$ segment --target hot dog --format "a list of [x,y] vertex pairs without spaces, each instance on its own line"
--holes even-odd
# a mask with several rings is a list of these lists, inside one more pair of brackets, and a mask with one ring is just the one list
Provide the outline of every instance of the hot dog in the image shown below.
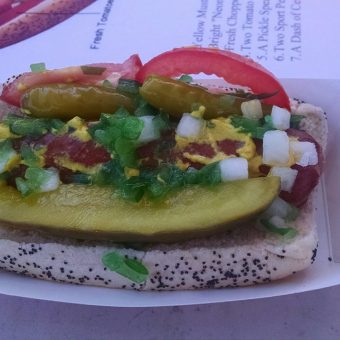
[[[157,57],[143,66],[139,65],[129,81],[121,79],[114,85],[107,77],[107,68],[98,66],[85,69],[85,80],[76,77],[73,82],[55,84],[53,77],[67,72],[43,71],[37,75],[40,80],[34,82],[34,74],[28,74],[4,86],[2,100],[16,105],[20,101],[22,109],[31,116],[4,117],[3,127],[11,136],[3,142],[3,150],[12,150],[17,160],[4,164],[4,191],[10,195],[0,197],[0,218],[4,226],[3,248],[12,267],[3,263],[4,268],[54,280],[138,289],[189,289],[207,287],[239,286],[271,281],[305,268],[315,257],[316,239],[311,192],[317,183],[322,166],[327,127],[321,110],[295,101],[290,102],[279,82],[260,66],[231,53],[207,49],[182,48]],[[213,93],[205,88],[185,83],[190,78],[174,79],[168,77],[200,71],[193,66],[196,58],[208,58],[219,59],[219,68],[200,68],[207,73],[221,74],[228,80],[257,92]],[[85,114],[70,94],[70,85],[74,94],[81,98],[101,98],[105,92],[122,94],[132,102],[131,107],[124,102],[113,114],[102,114],[102,108],[97,112],[95,107]],[[56,262],[43,274],[40,268],[21,268],[17,259],[31,256],[35,263],[48,251]],[[54,234],[61,231],[62,236],[92,239],[84,244],[58,238]],[[45,95],[53,99],[52,110],[40,105]],[[238,81],[234,73],[236,67],[250,73]],[[15,209],[10,205],[13,200],[22,212],[22,217],[15,216]],[[189,53],[191,62],[186,70],[182,57]],[[39,208],[49,212],[48,218],[39,216]],[[38,228],[49,232],[47,237],[35,233]],[[259,78],[265,84],[261,91],[257,90]],[[13,230],[18,238],[14,241],[8,241]],[[64,101],[60,106],[57,99],[62,93]],[[316,134],[313,129],[317,121],[320,126]],[[86,114],[91,117],[91,123],[85,123]],[[28,247],[35,249],[32,254],[26,254]],[[194,99],[191,111],[186,106]],[[67,262],[68,268],[61,266],[61,261]],[[73,275],[65,274],[65,270],[71,270]],[[20,227],[27,231],[20,231],[12,228]],[[271,148],[276,142],[278,149]]]

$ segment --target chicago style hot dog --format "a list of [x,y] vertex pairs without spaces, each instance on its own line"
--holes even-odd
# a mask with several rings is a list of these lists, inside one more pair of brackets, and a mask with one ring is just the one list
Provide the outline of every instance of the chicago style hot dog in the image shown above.
[[[3,226],[2,250],[6,258],[0,263],[3,268],[32,276],[62,281],[141,289],[184,289],[237,286],[266,282],[289,275],[308,266],[315,257],[316,239],[313,211],[312,193],[321,173],[327,128],[322,111],[314,106],[291,101],[275,77],[253,61],[228,52],[202,48],[181,48],[159,55],[143,66],[135,55],[122,64],[99,64],[48,71],[36,66],[37,70],[20,76],[4,85],[1,97],[2,101],[20,108],[19,114],[5,113],[0,128],[1,146],[0,151],[2,186],[0,197],[0,219]],[[221,76],[230,83],[246,87],[246,91],[209,88],[195,85],[187,74],[200,72]]]

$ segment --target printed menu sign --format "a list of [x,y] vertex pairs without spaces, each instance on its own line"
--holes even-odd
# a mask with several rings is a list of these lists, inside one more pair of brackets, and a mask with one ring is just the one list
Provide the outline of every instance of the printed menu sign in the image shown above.
[[138,53],[144,62],[163,51],[176,47],[189,45],[214,47],[234,51],[250,57],[264,65],[281,78],[305,78],[336,79],[340,78],[340,68],[336,66],[340,56],[338,37],[340,29],[340,2],[312,0],[176,0],[169,1],[161,0],[156,2],[151,0],[108,0],[88,1],[71,0],[63,3],[68,5],[49,6],[50,1],[6,1],[0,7],[0,80],[28,69],[30,64],[43,61],[50,68],[101,61],[122,61],[133,53]]
[[301,14],[302,8],[301,1],[295,1],[279,0],[271,2],[266,0],[262,2],[250,0],[242,3],[239,1],[224,2],[223,0],[217,0],[209,12],[209,0],[203,0],[197,12],[196,19],[197,27],[193,34],[193,44],[198,46],[207,45],[213,47],[236,51],[262,61],[274,60],[275,61],[284,61],[288,59],[291,62],[300,61],[302,57],[302,29]]

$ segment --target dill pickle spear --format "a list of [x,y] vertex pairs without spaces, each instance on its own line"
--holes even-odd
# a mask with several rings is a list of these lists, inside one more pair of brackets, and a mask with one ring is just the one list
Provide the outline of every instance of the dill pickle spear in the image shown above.
[[172,116],[179,118],[181,117],[183,113],[191,112],[196,105],[203,105],[206,109],[204,116],[207,119],[222,117],[227,117],[234,114],[242,115],[241,108],[242,102],[248,101],[248,99],[228,94],[214,94],[210,93],[203,88],[198,86],[188,84],[181,81],[161,76],[151,76],[145,81],[140,89],[141,96],[150,104],[155,107],[163,110]]
[[21,108],[33,115],[32,116],[45,118],[58,118],[67,120],[77,116],[89,120],[97,120],[102,112],[109,113],[114,113],[120,106],[125,108],[132,113],[135,107],[133,99],[112,89],[103,88],[94,86],[63,84],[51,84],[38,87],[32,89],[23,94],[21,98]]
[[142,200],[139,204],[134,204],[125,200],[112,197],[112,188],[77,184],[60,185],[57,190],[30,196],[23,198],[15,188],[5,185],[1,187],[0,196],[0,223],[5,226],[13,226],[30,230],[42,230],[65,237],[75,237],[79,239],[108,240],[119,242],[174,242],[212,235],[219,231],[225,231],[236,226],[239,222],[255,218],[265,210],[277,196],[280,190],[280,177],[269,176],[237,181],[226,182],[209,189],[203,186],[190,186],[173,193],[164,201],[156,201]]

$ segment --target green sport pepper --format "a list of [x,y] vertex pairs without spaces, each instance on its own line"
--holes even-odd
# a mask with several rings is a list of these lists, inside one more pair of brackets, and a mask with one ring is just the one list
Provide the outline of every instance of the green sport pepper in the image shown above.
[[126,94],[118,93],[113,89],[94,86],[67,84],[52,84],[34,88],[26,92],[21,98],[21,107],[26,110],[34,116],[51,118],[54,117],[67,120],[77,116],[89,120],[97,120],[102,112],[111,113],[115,112],[118,108],[123,107],[130,112],[134,111],[135,105],[133,99]]
[[242,102],[248,101],[249,99],[234,95],[226,94],[214,94],[199,86],[191,85],[179,80],[176,80],[161,76],[151,76],[146,79],[143,85],[140,89],[141,96],[150,104],[155,107],[163,110],[173,116],[179,118],[185,113],[190,112],[195,109],[200,105],[203,105],[206,109],[204,116],[205,119],[210,119],[220,117],[226,117],[237,114],[242,116],[241,107]]

